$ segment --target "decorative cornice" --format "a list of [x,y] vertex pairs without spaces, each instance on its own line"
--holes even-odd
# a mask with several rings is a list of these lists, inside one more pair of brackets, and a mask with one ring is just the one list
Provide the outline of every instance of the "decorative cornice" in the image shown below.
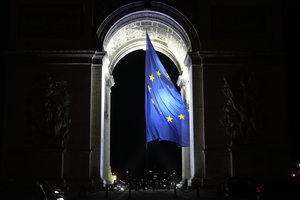
[[174,19],[164,13],[146,9],[144,10],[133,12],[124,16],[116,21],[107,32],[103,42],[103,51],[106,51],[109,58],[111,71],[113,71],[114,67],[122,57],[135,50],[141,49],[145,49],[146,43],[146,31],[147,31],[155,49],[163,53],[176,63],[177,67],[182,71],[183,63],[187,52],[191,50],[191,42],[188,35],[182,26]]
[[202,61],[202,57],[199,51],[195,52],[188,52],[188,55],[185,60],[186,65],[189,66],[191,63],[193,66],[202,64],[203,60]]
[[4,61],[7,63],[16,63],[20,64],[31,63],[90,63],[92,62],[92,58],[95,54],[95,50],[42,50],[8,50],[10,51],[6,51],[3,53]]
[[102,43],[107,35],[108,30],[120,19],[124,17],[124,16],[137,11],[157,11],[165,14],[169,16],[179,23],[187,33],[193,47],[193,50],[199,50],[201,45],[200,44],[200,40],[197,32],[195,28],[191,22],[179,11],[175,8],[167,4],[159,2],[153,1],[137,1],[125,5],[117,9],[108,16],[102,23],[99,27],[97,31],[97,35],[100,41],[100,47],[102,47]]
[[230,64],[237,64],[241,63],[245,64],[250,63],[268,63],[281,64],[286,63],[287,54],[284,52],[268,52],[248,51],[202,51],[198,52],[200,53],[202,60],[203,64],[213,64],[217,63]]
[[92,64],[102,64],[103,58],[106,54],[106,52],[100,52],[96,51],[92,57]]

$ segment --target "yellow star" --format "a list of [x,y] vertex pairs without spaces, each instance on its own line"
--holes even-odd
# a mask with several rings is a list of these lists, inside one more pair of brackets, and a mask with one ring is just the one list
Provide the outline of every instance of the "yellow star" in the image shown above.
[[152,104],[154,104],[154,100],[152,98],[151,100]]
[[170,76],[167,74],[166,75],[166,76],[169,80]]
[[173,118],[169,116],[167,117],[166,118],[168,122],[172,122]]
[[151,75],[150,74],[149,78],[153,83],[154,78],[154,77],[155,76]]
[[185,115],[181,114],[177,117],[179,117],[179,120],[184,120],[184,116]]
[[161,72],[159,70],[156,72],[157,76],[161,77],[159,76],[161,76]]
[[151,89],[151,88],[148,84],[148,90],[150,93]]

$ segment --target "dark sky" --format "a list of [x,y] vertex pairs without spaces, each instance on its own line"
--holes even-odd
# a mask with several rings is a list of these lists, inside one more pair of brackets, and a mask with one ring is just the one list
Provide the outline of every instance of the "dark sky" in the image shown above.
[[[134,176],[142,176],[146,169],[151,169],[167,171],[175,171],[180,174],[181,172],[181,148],[178,148],[174,142],[151,142],[146,145],[145,119],[144,116],[144,95],[145,51],[139,50],[131,53],[126,56],[118,63],[113,72],[115,82],[115,86],[112,88],[111,99],[111,167],[116,173],[128,170],[133,173]],[[178,77],[178,72],[173,62],[163,54],[159,53],[158,55],[173,81],[175,85]]]
[[287,90],[288,112],[288,131],[290,140],[289,141],[290,153],[292,156],[292,161],[295,162],[300,161],[300,136],[299,132],[300,108],[300,98],[298,93],[299,89],[299,73],[300,59],[299,55],[300,35],[300,7],[294,5],[293,1],[289,0],[283,0],[282,3],[282,9],[283,19],[282,24],[284,44],[284,52],[286,53],[287,71]]

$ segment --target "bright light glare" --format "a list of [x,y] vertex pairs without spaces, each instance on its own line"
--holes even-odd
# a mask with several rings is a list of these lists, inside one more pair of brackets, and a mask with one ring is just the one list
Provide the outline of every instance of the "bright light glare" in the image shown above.
[[177,185],[176,183],[176,188],[181,188],[183,186],[181,185],[183,184],[179,183]]

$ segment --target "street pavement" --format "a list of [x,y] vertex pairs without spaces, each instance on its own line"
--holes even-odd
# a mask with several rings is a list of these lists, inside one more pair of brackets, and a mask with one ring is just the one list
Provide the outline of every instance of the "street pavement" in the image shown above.
[[129,192],[128,190],[123,192],[119,191],[109,191],[107,194],[105,191],[101,191],[92,193],[84,194],[86,195],[79,194],[75,194],[70,197],[65,200],[222,200],[216,194],[215,190],[199,190],[198,192],[195,190],[176,190],[176,194],[174,190],[140,190],[138,191],[132,190]]

